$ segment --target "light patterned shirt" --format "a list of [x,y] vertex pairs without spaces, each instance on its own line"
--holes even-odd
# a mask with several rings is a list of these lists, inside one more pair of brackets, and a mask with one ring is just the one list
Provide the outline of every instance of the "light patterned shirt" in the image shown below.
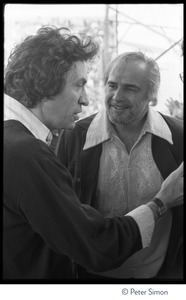
[[[108,120],[105,109],[99,113],[94,119],[88,130],[84,149],[102,142],[102,151],[99,170],[97,194],[97,204],[96,208],[106,217],[120,217],[134,209],[139,206],[148,202],[157,194],[161,186],[163,179],[155,163],[152,155],[151,144],[152,134],[158,135],[172,144],[172,138],[171,133],[166,123],[160,114],[156,111],[149,107],[147,119],[139,136],[129,153],[125,145],[116,134],[112,126]],[[119,278],[150,278],[156,276],[164,260],[168,244],[172,220],[172,215],[170,209],[159,221],[155,229],[150,247],[141,250],[128,259],[120,268],[107,272],[100,273],[100,275]]]

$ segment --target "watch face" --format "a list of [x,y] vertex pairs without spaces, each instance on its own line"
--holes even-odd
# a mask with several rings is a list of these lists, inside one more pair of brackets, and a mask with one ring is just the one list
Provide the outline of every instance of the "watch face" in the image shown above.
[[161,209],[159,206],[159,211],[160,215],[163,215],[166,211],[167,210],[166,206],[162,206]]
[[158,212],[160,216],[164,214],[167,210],[167,208],[166,204],[162,203],[164,202],[160,200],[161,199],[155,198],[153,200],[156,204],[158,207]]

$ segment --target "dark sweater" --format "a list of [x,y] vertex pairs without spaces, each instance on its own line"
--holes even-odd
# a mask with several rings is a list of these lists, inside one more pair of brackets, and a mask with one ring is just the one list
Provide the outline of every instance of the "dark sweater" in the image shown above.
[[28,129],[16,120],[5,121],[4,136],[4,164],[3,169],[4,173],[3,226],[3,279],[54,279],[73,278],[73,260],[85,267],[99,272],[118,267],[122,263],[131,255],[142,248],[140,233],[136,222],[130,217],[110,219],[104,219],[101,214],[91,207],[80,203],[73,189],[73,179],[64,165],[60,163],[51,149],[43,142],[35,138]]

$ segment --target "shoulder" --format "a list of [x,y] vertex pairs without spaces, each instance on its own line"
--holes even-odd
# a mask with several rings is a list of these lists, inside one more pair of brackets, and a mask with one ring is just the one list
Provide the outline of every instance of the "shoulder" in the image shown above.
[[174,144],[170,146],[171,151],[173,154],[179,166],[183,159],[183,121],[179,119],[170,116],[164,115],[162,115],[162,116],[166,122],[169,127],[172,134],[173,143]]
[[42,141],[36,138],[21,124],[11,122],[11,124],[5,124],[6,127],[11,126],[11,130],[5,130],[4,139],[4,153],[3,157],[4,169],[4,184],[7,191],[11,193],[8,189],[10,181],[12,182],[13,189],[11,190],[18,194],[20,189],[21,189],[28,184],[32,184],[36,178],[39,182],[39,178],[41,177],[41,181],[48,176],[48,177],[52,176],[55,177],[56,169],[59,174],[59,179],[62,173],[66,176],[66,171],[50,148]]
[[26,160],[32,156],[36,156],[46,154],[44,153],[52,152],[46,144],[42,141],[38,139],[22,124],[18,121],[13,120],[5,122],[4,127],[5,127],[4,132],[4,147],[5,157],[6,159],[6,155],[10,161],[12,159],[11,158],[20,162],[24,162],[24,164]]
[[161,113],[159,114],[163,117],[170,129],[172,131],[181,132],[179,133],[183,132],[183,120],[178,119],[171,116],[165,115]]

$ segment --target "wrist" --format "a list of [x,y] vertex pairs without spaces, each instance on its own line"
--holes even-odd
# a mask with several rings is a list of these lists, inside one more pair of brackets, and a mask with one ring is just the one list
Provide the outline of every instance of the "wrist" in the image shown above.
[[156,197],[153,200],[148,203],[147,204],[147,205],[151,210],[153,214],[155,222],[157,222],[164,214],[167,210],[167,206],[163,201]]
[[159,198],[158,197],[154,197],[152,201],[153,202],[157,205],[158,213],[160,217],[166,212],[168,208],[166,203]]

